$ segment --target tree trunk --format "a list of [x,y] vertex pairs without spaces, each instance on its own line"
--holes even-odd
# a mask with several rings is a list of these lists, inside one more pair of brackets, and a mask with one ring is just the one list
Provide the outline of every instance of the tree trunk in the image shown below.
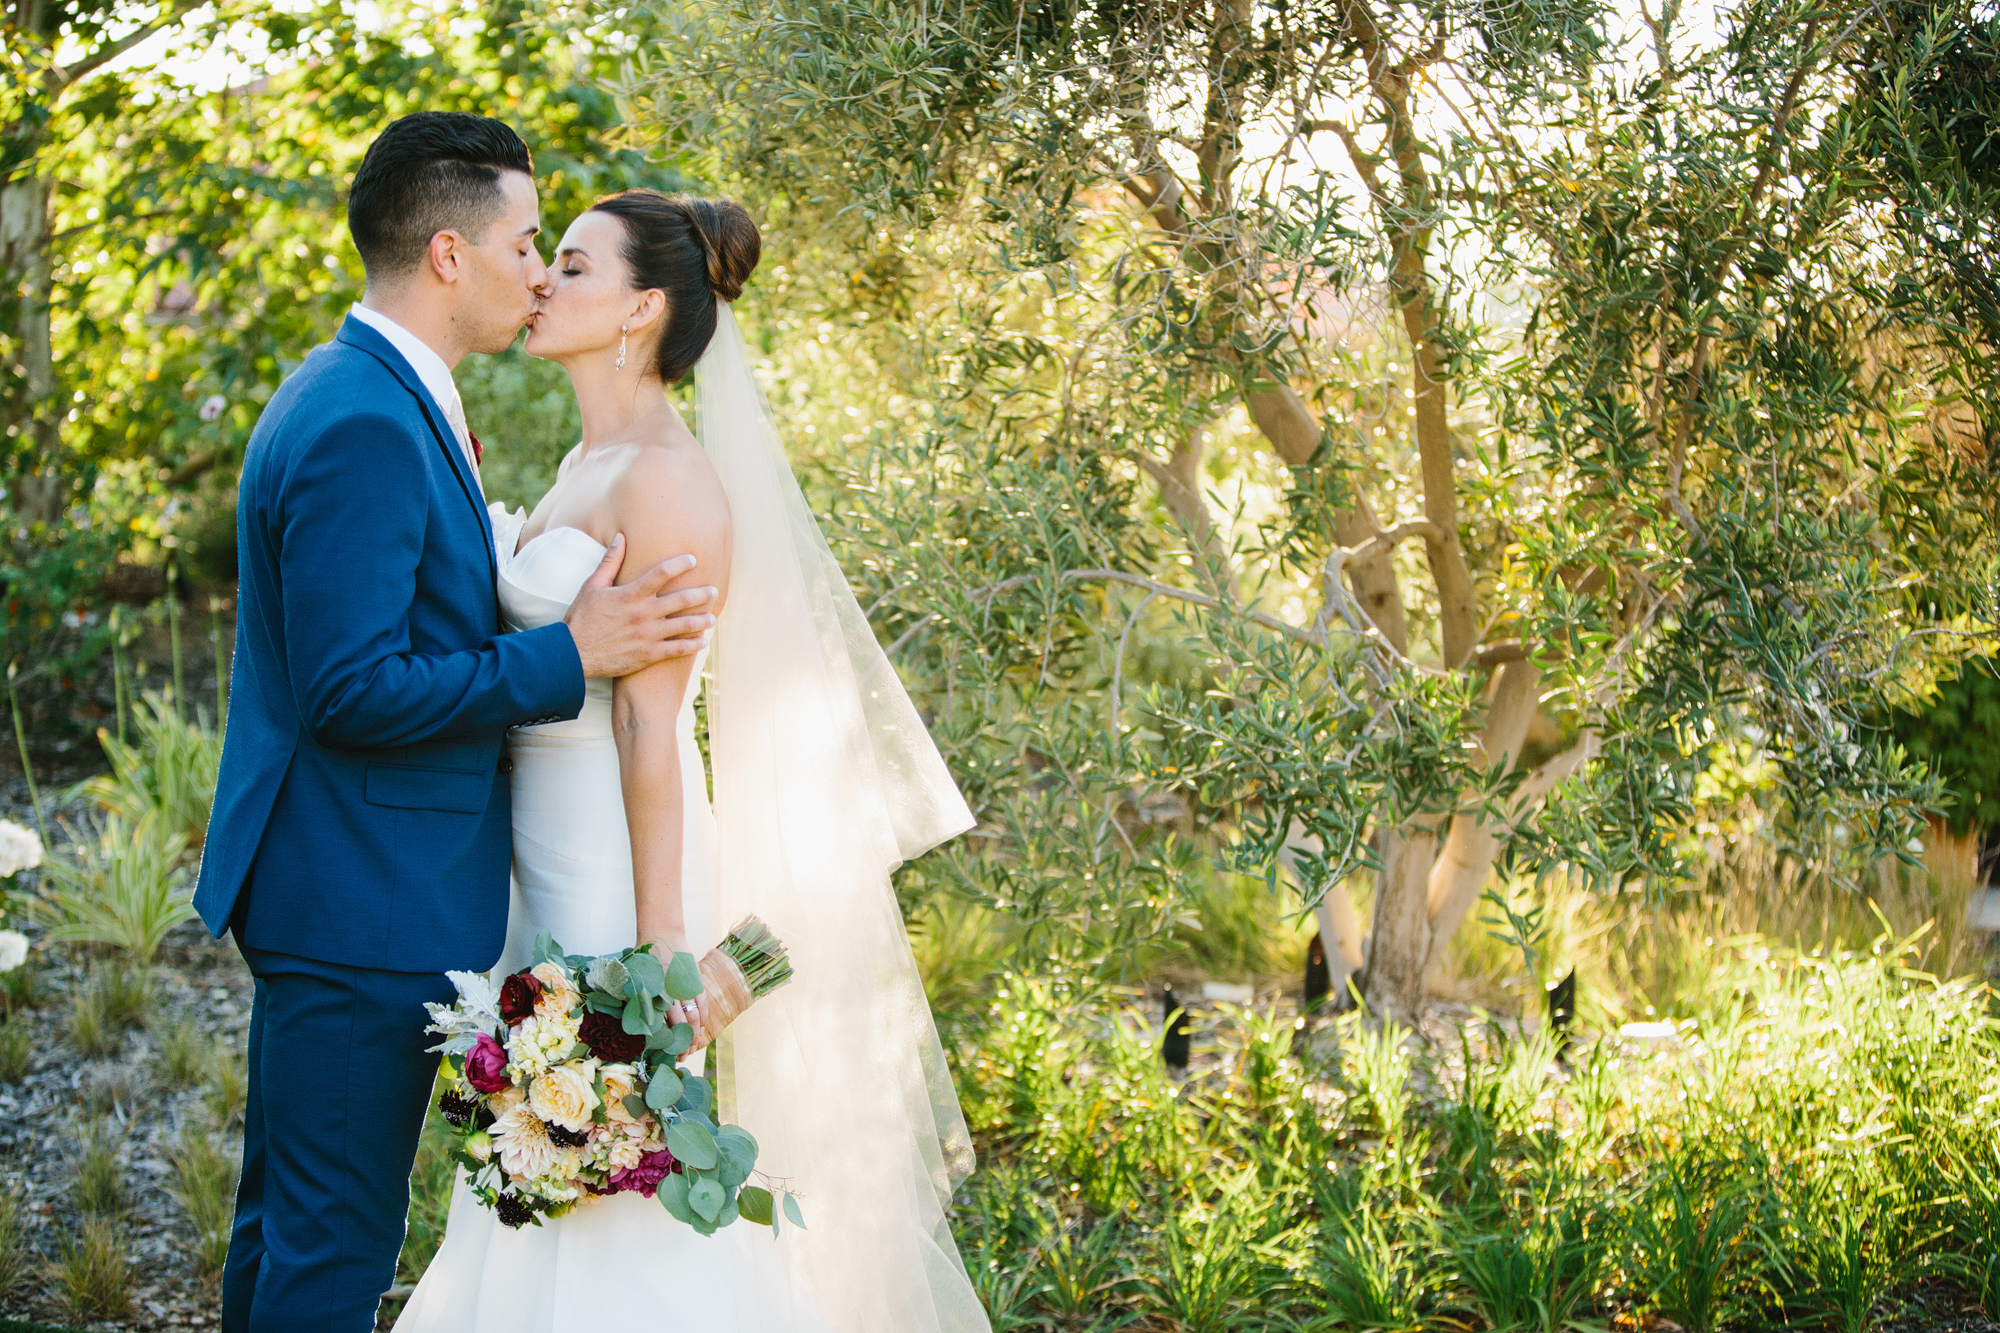
[[52,354],[50,310],[51,272],[48,252],[50,183],[41,176],[24,175],[0,187],[0,276],[15,305],[18,348],[14,367],[24,391],[17,421],[17,470],[12,486],[16,521],[53,525],[61,516],[63,493],[57,465],[61,411]]
[[1381,833],[1381,861],[1371,936],[1359,988],[1365,1001],[1379,1016],[1415,1029],[1420,1017],[1425,991],[1425,972],[1433,933],[1429,918],[1429,885],[1439,843],[1438,830],[1444,817],[1432,815]]

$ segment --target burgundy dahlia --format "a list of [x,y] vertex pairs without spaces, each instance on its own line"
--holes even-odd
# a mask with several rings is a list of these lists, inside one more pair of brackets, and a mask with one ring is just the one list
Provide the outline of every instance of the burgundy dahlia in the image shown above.
[[645,1037],[625,1032],[620,1021],[613,1016],[593,1010],[585,1014],[581,1022],[579,1032],[581,1038],[596,1058],[607,1063],[631,1063],[637,1060],[645,1049]]
[[660,1182],[667,1175],[680,1171],[680,1165],[669,1151],[663,1148],[645,1153],[638,1165],[614,1171],[608,1180],[614,1190],[639,1192],[646,1197],[654,1197]]
[[542,990],[542,983],[526,970],[508,976],[502,984],[499,1000],[500,1016],[510,1025],[522,1022],[533,1015],[535,1004]]

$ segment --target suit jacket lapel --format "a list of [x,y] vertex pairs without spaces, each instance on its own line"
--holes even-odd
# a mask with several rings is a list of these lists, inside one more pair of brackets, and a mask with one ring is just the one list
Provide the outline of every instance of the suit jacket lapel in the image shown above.
[[473,509],[491,566],[497,574],[497,559],[491,527],[478,484],[444,413],[405,358],[379,332],[350,315],[344,321],[336,339],[369,353],[383,363],[406,389],[414,395],[424,413],[436,443],[443,451],[464,496]]

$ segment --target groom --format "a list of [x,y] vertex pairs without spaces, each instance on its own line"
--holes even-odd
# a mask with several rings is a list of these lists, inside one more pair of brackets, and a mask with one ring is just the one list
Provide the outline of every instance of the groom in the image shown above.
[[242,1173],[223,1289],[226,1333],[361,1333],[372,1328],[403,1240],[410,1171],[438,1060],[426,1048],[424,1003],[453,997],[445,970],[490,968],[504,945],[511,850],[507,728],[577,716],[588,677],[616,677],[702,646],[713,589],[669,589],[695,562],[679,556],[617,587],[624,542],[617,540],[562,622],[524,633],[502,634],[492,534],[477,471],[479,443],[468,431],[449,369],[469,352],[504,352],[535,308],[547,275],[536,248],[537,199],[526,145],[500,121],[457,113],[421,113],[393,122],[370,147],[351,186],[347,221],[367,274],[366,293],[331,343],[315,350],[270,400],[249,443],[240,481],[238,626],[226,747],[194,904],[214,935],[231,929],[255,978]]

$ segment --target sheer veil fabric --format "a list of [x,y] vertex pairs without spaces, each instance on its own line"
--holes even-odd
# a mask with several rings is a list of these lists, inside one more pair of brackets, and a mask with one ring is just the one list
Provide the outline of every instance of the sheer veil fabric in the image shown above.
[[799,489],[754,376],[739,326],[725,302],[714,338],[695,370],[695,430],[729,497],[734,532],[729,601],[719,621],[709,664],[709,737],[721,918],[726,925],[754,912],[786,939],[796,966],[794,982],[751,1008],[716,1044],[723,1116],[748,1128],[761,1145],[760,1169],[797,1188],[808,1228],[786,1227],[782,1243],[834,1333],[986,1333],[989,1326],[945,1222],[953,1188],[973,1167],[970,1142],[889,878],[895,866],[972,827],[974,819],[870,628]]

